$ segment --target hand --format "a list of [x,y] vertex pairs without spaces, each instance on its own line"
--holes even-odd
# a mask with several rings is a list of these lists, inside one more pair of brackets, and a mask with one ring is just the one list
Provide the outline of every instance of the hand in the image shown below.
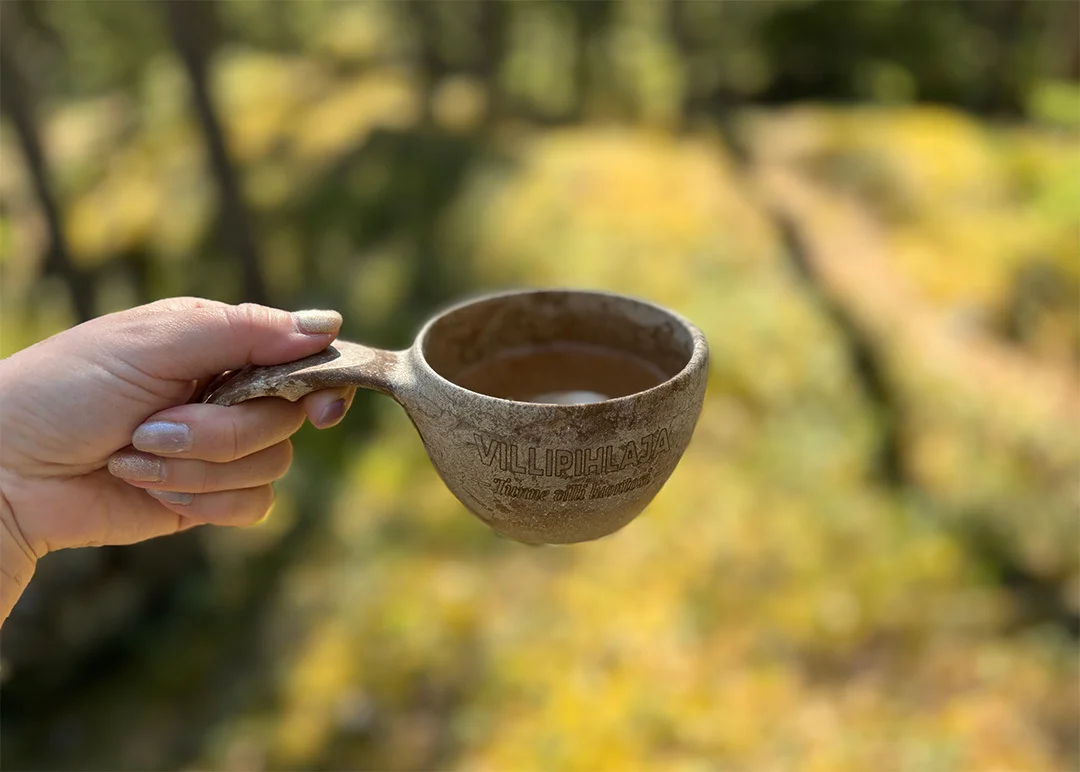
[[128,544],[204,524],[247,525],[263,519],[274,497],[270,483],[283,475],[291,462],[291,436],[307,417],[321,429],[339,422],[350,405],[355,389],[328,390],[309,394],[296,404],[274,398],[262,398],[231,407],[185,403],[214,375],[249,364],[266,365],[289,362],[324,350],[338,334],[342,317],[331,311],[288,312],[254,305],[234,305],[180,297],[97,318],[59,334],[0,361],[0,507],[2,534],[0,620],[5,618],[32,575],[37,560],[49,551],[71,547]]

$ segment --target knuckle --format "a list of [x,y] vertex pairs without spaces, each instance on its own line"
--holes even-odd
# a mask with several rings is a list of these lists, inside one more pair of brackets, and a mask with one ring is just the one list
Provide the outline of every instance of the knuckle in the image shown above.
[[291,403],[284,400],[277,400],[280,402],[285,402],[288,419],[288,430],[287,434],[290,436],[302,428],[307,418],[307,414],[304,405],[300,402]]
[[277,310],[258,304],[245,302],[237,305],[228,307],[227,314],[228,323],[238,335],[246,336],[254,334],[261,330],[267,329],[275,324]]
[[238,459],[237,451],[239,447],[239,430],[232,420],[224,420],[218,423],[210,425],[204,428],[193,452],[189,457],[206,462],[222,464],[230,462]]
[[285,475],[290,467],[293,459],[293,448],[290,440],[285,440],[277,445],[274,462],[272,469],[273,479],[277,479]]
[[205,493],[214,490],[214,482],[211,465],[204,462],[194,464],[193,477],[193,484],[194,492],[199,493]]
[[222,453],[222,461],[228,461],[235,460],[241,457],[242,442],[241,433],[241,428],[239,422],[234,415],[232,420],[228,421],[224,424],[222,441],[220,446]]
[[266,485],[247,491],[242,505],[238,506],[233,520],[233,524],[241,526],[253,525],[260,522],[267,516],[273,501],[273,490],[270,485]]
[[242,303],[226,308],[226,316],[228,324],[238,335],[245,336],[249,334],[258,327],[259,319],[259,313],[255,304],[249,303]]
[[220,305],[218,302],[196,297],[183,296],[162,299],[148,304],[144,307],[150,312],[162,312],[174,314],[184,314]]

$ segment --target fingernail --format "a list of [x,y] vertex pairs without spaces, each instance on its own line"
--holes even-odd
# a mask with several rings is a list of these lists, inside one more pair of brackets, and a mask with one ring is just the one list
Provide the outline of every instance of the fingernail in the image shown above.
[[330,310],[304,310],[291,313],[297,328],[303,334],[327,334],[336,333],[340,328],[343,319],[338,312]]
[[324,409],[319,419],[318,428],[326,428],[338,422],[344,416],[346,409],[346,399],[338,399],[333,402]]
[[167,503],[178,505],[189,505],[193,500],[194,494],[190,493],[156,490],[149,490],[148,488],[147,493],[153,497]]
[[142,453],[123,452],[115,454],[109,459],[108,466],[110,473],[117,477],[127,480],[143,482],[162,482],[164,478],[162,460]]
[[136,449],[149,452],[160,453],[169,453],[185,451],[191,449],[193,442],[192,430],[186,424],[168,421],[152,421],[140,425],[133,434],[132,443]]

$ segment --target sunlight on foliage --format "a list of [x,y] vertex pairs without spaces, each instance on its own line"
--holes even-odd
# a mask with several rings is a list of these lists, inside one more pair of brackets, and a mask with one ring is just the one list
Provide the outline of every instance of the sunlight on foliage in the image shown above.
[[[683,463],[647,513],[623,532],[594,544],[536,550],[493,539],[447,492],[429,466],[408,420],[389,406],[380,412],[379,440],[353,455],[325,547],[296,566],[270,629],[287,629],[298,614],[314,621],[283,653],[281,704],[253,736],[249,717],[238,717],[232,742],[243,748],[259,736],[275,738],[263,758],[268,767],[423,765],[447,747],[459,748],[459,764],[476,769],[695,769],[712,766],[819,770],[1049,768],[1060,758],[1053,738],[1042,729],[1075,714],[1075,663],[1055,635],[1037,633],[1003,643],[993,633],[1014,613],[1007,598],[979,579],[980,571],[930,507],[892,499],[870,482],[865,460],[876,426],[858,400],[832,330],[786,267],[778,240],[743,196],[722,151],[706,142],[678,143],[644,134],[578,131],[540,136],[520,149],[522,167],[500,184],[497,171],[479,172],[450,229],[488,280],[606,286],[672,303],[703,324],[718,354],[702,423]],[[698,280],[667,283],[675,272]]]

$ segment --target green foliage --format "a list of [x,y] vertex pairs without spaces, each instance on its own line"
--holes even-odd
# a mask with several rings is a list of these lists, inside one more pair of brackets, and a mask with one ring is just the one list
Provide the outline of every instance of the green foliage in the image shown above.
[[1060,81],[1049,81],[1038,85],[1033,89],[1028,101],[1028,113],[1033,118],[1051,125],[1057,125],[1075,130],[1080,123],[1080,90],[1075,83]]

